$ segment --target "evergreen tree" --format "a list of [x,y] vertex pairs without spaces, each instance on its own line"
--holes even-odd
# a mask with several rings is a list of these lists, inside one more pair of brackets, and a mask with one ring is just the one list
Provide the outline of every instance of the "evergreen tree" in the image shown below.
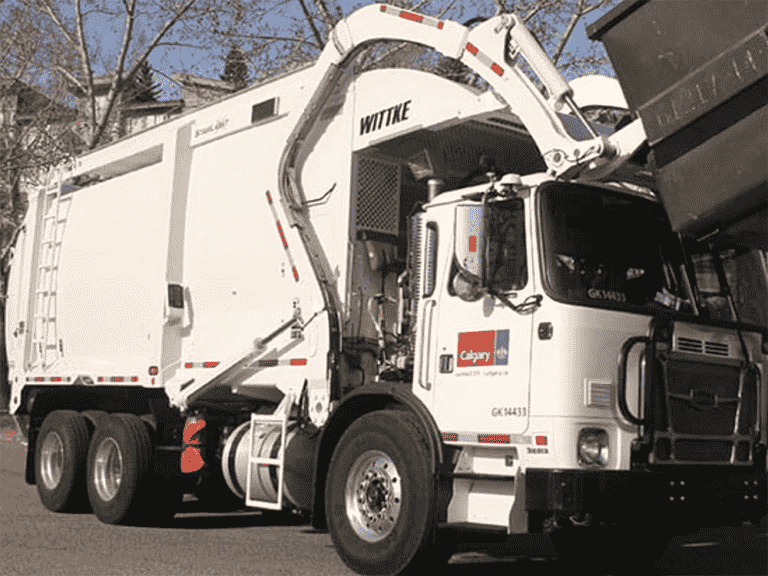
[[236,90],[240,90],[246,87],[249,81],[248,72],[245,56],[237,45],[234,45],[227,54],[225,61],[224,74],[220,75],[221,80],[228,82],[234,85]]
[[134,80],[134,84],[131,96],[131,100],[138,102],[150,102],[157,101],[157,96],[161,93],[160,84],[154,82],[152,70],[146,61],[140,65]]

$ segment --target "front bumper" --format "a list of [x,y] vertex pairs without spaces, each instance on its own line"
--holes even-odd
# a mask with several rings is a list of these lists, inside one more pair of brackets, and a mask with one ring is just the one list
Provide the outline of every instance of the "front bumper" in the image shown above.
[[671,467],[637,471],[530,469],[526,470],[526,508],[529,513],[573,515],[588,513],[607,522],[614,522],[656,514],[660,522],[681,522],[705,525],[711,522],[737,522],[745,520],[757,521],[767,514],[768,487],[765,470],[724,467]]

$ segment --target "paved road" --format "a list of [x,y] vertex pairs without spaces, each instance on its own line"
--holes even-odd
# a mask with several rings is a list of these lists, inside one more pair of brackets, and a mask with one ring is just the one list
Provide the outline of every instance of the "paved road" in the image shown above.
[[[253,512],[230,515],[195,514],[190,503],[175,519],[172,527],[162,529],[109,526],[100,523],[91,515],[50,514],[40,504],[34,487],[26,485],[23,480],[24,447],[19,443],[14,429],[0,428],[0,575],[77,576],[205,576],[344,576],[352,574],[337,557],[328,534],[317,532],[296,520]],[[736,529],[719,529],[674,540],[658,567],[663,574],[709,575],[714,574],[768,574],[767,539],[755,526],[744,526]],[[535,576],[558,576],[575,571],[557,559],[522,560],[496,554],[486,546],[482,551],[465,550],[455,555],[442,574],[449,576],[520,574]]]

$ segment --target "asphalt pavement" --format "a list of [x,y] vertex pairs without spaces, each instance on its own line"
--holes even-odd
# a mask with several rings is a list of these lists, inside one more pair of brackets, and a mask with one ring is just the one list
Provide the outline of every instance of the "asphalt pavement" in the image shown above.
[[[299,517],[251,511],[231,514],[208,514],[196,511],[189,497],[169,528],[141,528],[104,525],[91,514],[53,514],[42,507],[35,488],[24,483],[23,470],[25,449],[13,428],[0,426],[0,576],[118,576],[225,576],[234,575],[269,576],[345,576],[354,574],[338,559],[328,533],[314,530]],[[768,541],[764,527],[745,526],[706,530],[673,540],[657,567],[659,575],[768,575]],[[533,558],[515,557],[504,544],[489,545],[466,544],[440,573],[451,576],[524,574],[534,576],[553,576],[576,572],[589,574],[588,554],[582,567],[569,566],[554,557],[553,550],[545,543],[531,550]]]

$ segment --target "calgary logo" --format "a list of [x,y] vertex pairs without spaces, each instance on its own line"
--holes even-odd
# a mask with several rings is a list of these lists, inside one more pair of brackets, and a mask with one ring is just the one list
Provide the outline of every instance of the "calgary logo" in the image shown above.
[[471,361],[474,365],[478,360],[482,360],[486,364],[490,356],[490,352],[475,352],[471,350],[468,352],[463,350],[460,354],[460,359],[466,361]]
[[496,365],[506,365],[508,360],[509,330],[500,330],[496,331],[489,331],[460,333],[458,340],[458,356],[457,367]]

